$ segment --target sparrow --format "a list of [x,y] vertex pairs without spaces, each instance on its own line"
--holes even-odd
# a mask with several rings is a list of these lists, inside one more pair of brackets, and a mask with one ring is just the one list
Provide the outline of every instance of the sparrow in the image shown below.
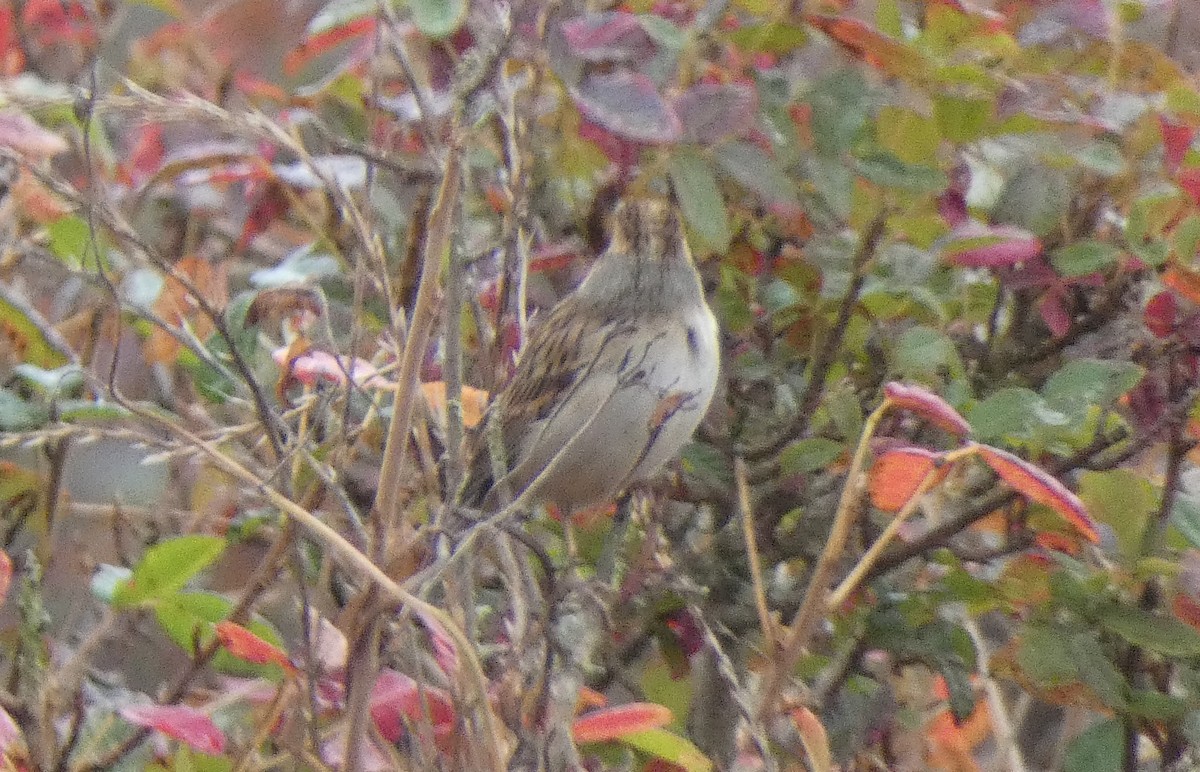
[[[619,201],[609,221],[609,243],[578,288],[559,302],[533,329],[510,381],[494,401],[473,443],[474,451],[458,501],[491,512],[517,498],[530,507],[552,503],[568,513],[612,500],[629,486],[652,477],[687,443],[705,414],[716,390],[719,368],[718,330],[684,235],[678,209],[659,197]],[[505,476],[494,481],[489,444],[503,447]]]

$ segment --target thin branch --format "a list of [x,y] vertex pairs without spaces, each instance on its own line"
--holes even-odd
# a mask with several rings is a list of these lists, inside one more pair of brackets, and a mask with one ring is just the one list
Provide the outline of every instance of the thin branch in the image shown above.
[[379,482],[379,489],[374,508],[376,517],[385,530],[376,554],[383,555],[384,542],[392,540],[405,546],[413,539],[412,525],[402,518],[400,488],[418,385],[419,367],[423,360],[435,321],[440,291],[438,285],[442,260],[449,248],[461,181],[463,136],[456,133],[447,149],[444,177],[430,212],[424,247],[422,272],[414,309],[397,376],[397,388],[387,435]]
[[826,610],[828,588],[835,566],[841,556],[860,508],[860,500],[862,493],[862,471],[870,449],[870,441],[876,427],[891,405],[886,399],[865,421],[860,440],[849,469],[829,537],[813,571],[804,597],[779,652],[771,652],[769,667],[763,681],[762,695],[757,714],[760,721],[770,717],[784,684],[808,643],[817,623]]
[[754,594],[755,602],[766,651],[773,653],[776,649],[776,626],[771,614],[763,584],[761,559],[757,545],[756,526],[753,515],[751,498],[745,462],[740,457],[735,459],[734,468],[739,508]]
[[879,212],[867,227],[862,236],[852,262],[853,277],[840,303],[837,316],[829,333],[823,341],[809,369],[809,376],[795,416],[791,422],[771,440],[758,447],[747,449],[744,455],[748,461],[755,462],[776,456],[787,444],[807,433],[813,415],[825,392],[825,380],[841,349],[842,342],[866,279],[867,270],[883,239],[887,213],[885,208]]

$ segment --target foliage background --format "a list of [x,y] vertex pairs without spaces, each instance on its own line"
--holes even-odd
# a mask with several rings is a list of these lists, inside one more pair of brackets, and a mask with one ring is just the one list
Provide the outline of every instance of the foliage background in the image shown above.
[[[1195,469],[1200,227],[1196,21],[1177,0],[954,2],[553,2],[298,0],[25,1],[0,7],[0,498],[3,520],[0,748],[8,769],[498,769],[503,768],[1184,769],[1200,762],[1200,480]],[[463,437],[507,375],[529,325],[580,279],[603,240],[602,218],[616,196],[673,189],[723,331],[722,391],[696,439],[653,490],[576,518],[494,519],[452,545],[445,537]]]

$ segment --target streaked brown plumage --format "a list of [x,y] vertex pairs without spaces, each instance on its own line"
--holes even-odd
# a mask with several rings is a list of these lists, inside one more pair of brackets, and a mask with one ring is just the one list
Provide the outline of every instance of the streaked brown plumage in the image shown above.
[[[494,401],[487,420],[498,421],[509,472],[502,481],[514,498],[531,485],[526,501],[530,504],[552,502],[567,511],[610,500],[630,484],[651,476],[688,441],[711,401],[718,374],[718,334],[675,209],[660,199],[640,199],[620,203],[612,216],[610,243],[579,288],[561,301],[533,330],[510,382]],[[476,435],[471,466],[460,497],[465,504],[491,510],[501,503],[497,487],[493,485],[486,436]]]

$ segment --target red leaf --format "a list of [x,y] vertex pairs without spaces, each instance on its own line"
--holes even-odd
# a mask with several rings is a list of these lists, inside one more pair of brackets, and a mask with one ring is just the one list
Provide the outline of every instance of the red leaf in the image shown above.
[[370,713],[384,738],[395,743],[405,736],[407,723],[423,724],[428,716],[437,737],[447,739],[455,726],[456,715],[450,695],[442,689],[420,684],[409,676],[390,669],[383,669],[373,687],[370,699]]
[[377,368],[368,361],[355,357],[336,356],[327,352],[311,349],[294,356],[291,347],[284,347],[273,351],[272,356],[281,367],[290,367],[289,376],[305,386],[313,386],[319,383],[331,383],[345,386],[348,381],[348,375],[352,374],[356,384],[365,388],[386,388],[390,386],[387,380],[378,374]]
[[144,124],[136,133],[136,137],[130,149],[128,159],[121,169],[121,176],[131,187],[139,188],[146,183],[162,165],[166,150],[164,142],[163,131],[161,124]]
[[207,714],[187,706],[163,705],[133,705],[120,708],[118,712],[127,721],[138,726],[147,727],[186,744],[196,751],[210,755],[220,754],[224,750],[225,738],[223,733],[212,721]]
[[5,599],[9,591],[13,574],[13,564],[10,558],[6,552],[0,550],[0,605]]
[[276,664],[291,672],[295,670],[286,653],[261,638],[246,628],[233,622],[226,620],[216,624],[215,631],[218,640],[225,649],[233,656],[244,661],[261,665]]
[[561,28],[564,38],[573,54],[586,61],[636,61],[643,60],[653,55],[656,49],[655,44],[636,16],[630,13],[618,11],[589,13],[563,22]]
[[684,139],[703,144],[714,143],[727,138],[743,136],[756,126],[757,95],[753,89],[743,84],[709,84],[701,83],[694,86],[674,100],[674,108],[684,128]]
[[555,244],[547,244],[535,249],[530,259],[529,272],[534,274],[564,269],[571,265],[579,256],[579,248],[577,244],[564,242]]
[[944,399],[920,387],[896,382],[889,382],[885,387],[885,396],[890,403],[905,410],[918,414],[946,431],[960,437],[970,434],[971,428],[968,422]]
[[1194,203],[1200,204],[1200,168],[1187,168],[1180,171],[1175,182],[1188,194]]
[[1076,528],[1085,538],[1094,543],[1098,543],[1099,537],[1095,524],[1087,513],[1082,501],[1058,480],[1040,468],[1006,451],[986,445],[978,445],[979,452],[989,466],[1010,486],[1025,497],[1054,509]]
[[985,226],[977,222],[970,222],[954,230],[951,240],[943,249],[943,257],[953,264],[970,267],[998,267],[1011,266],[1037,257],[1042,251],[1042,243],[1036,236],[1029,232],[1014,226]]
[[627,735],[652,729],[660,728],[670,723],[673,717],[670,710],[664,706],[651,703],[632,703],[593,711],[577,718],[572,727],[572,736],[577,743],[601,742],[618,739]]
[[[870,472],[868,488],[873,505],[882,511],[891,512],[899,511],[910,499],[926,476],[935,470],[942,455],[921,447],[904,447],[886,451],[873,465]],[[949,465],[942,472],[943,477],[949,470]]]
[[1164,167],[1169,174],[1174,174],[1189,150],[1196,133],[1196,128],[1177,123],[1160,114],[1158,120],[1164,148]]
[[1150,332],[1160,339],[1168,337],[1176,330],[1178,305],[1174,293],[1164,291],[1156,294],[1147,304],[1143,313],[1144,324]]
[[369,38],[374,35],[376,24],[374,16],[364,16],[350,21],[343,25],[326,30],[310,37],[287,55],[283,64],[285,74],[294,75],[303,67],[319,56],[329,51],[341,43],[358,38]]
[[1050,291],[1043,295],[1038,304],[1039,314],[1054,338],[1059,339],[1063,337],[1069,332],[1071,325],[1071,317],[1065,306],[1060,292]]
[[652,80],[646,75],[622,70],[608,74],[596,74],[589,77],[571,92],[576,104],[587,117],[618,135],[637,141],[651,143],[665,143],[678,140],[682,133],[682,125],[674,110],[663,98]]

